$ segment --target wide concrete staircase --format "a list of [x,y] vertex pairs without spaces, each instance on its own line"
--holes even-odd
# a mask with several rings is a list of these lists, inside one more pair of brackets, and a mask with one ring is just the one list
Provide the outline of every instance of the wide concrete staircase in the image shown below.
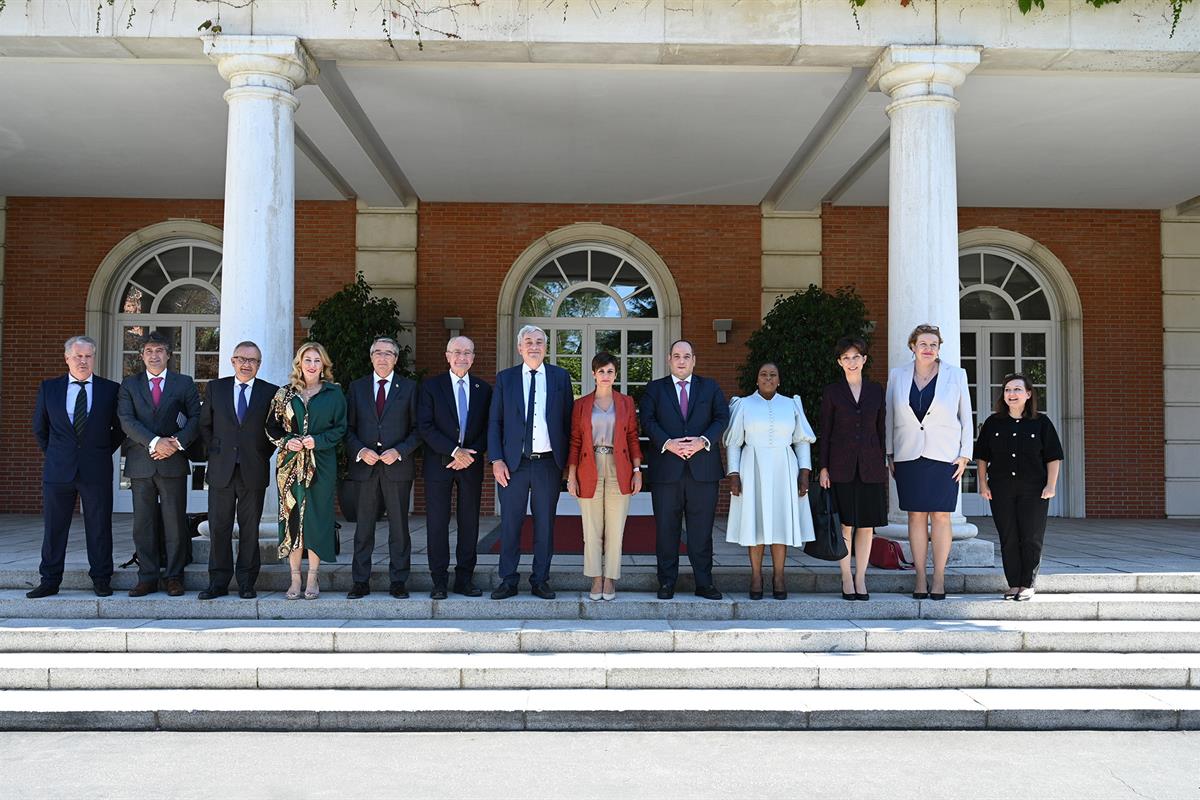
[[[835,574],[813,571],[791,575],[791,599],[750,601],[741,592],[714,603],[682,593],[664,603],[645,592],[653,576],[631,574],[616,602],[591,602],[574,575],[554,576],[560,598],[548,602],[525,595],[503,602],[466,598],[393,600],[383,591],[354,602],[343,598],[348,576],[333,573],[325,594],[317,601],[287,601],[278,593],[261,593],[257,600],[113,596],[102,600],[78,588],[38,602],[25,599],[20,588],[0,589],[0,730],[362,730],[800,729],[805,728],[1196,729],[1200,722],[1200,574],[1046,574],[1036,599],[1021,603],[998,600],[1002,580],[995,572],[951,575],[947,601],[911,600],[911,575],[873,574],[870,602],[841,601]],[[740,576],[725,575],[717,585],[745,585]],[[261,585],[275,585],[281,577],[267,574]]]

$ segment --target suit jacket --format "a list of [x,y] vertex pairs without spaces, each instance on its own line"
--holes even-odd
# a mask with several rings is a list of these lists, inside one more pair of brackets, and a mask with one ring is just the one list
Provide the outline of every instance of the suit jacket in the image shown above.
[[[681,481],[686,471],[697,481],[720,481],[725,472],[719,449],[723,434],[729,422],[729,407],[716,381],[696,375],[691,376],[687,419],[683,417],[676,392],[674,376],[669,375],[647,384],[640,403],[640,417],[643,430],[650,438],[652,452],[646,469],[649,483]],[[687,461],[663,449],[667,439],[704,436],[710,443],[709,450],[699,452]]]
[[123,447],[125,458],[124,474],[131,478],[148,478],[157,474],[166,477],[181,477],[189,474],[190,468],[186,455],[181,451],[164,460],[151,459],[148,448],[149,444],[156,437],[175,436],[185,449],[199,438],[200,397],[191,376],[168,370],[159,407],[154,408],[146,371],[129,376],[122,382],[118,395],[118,415],[126,437]]
[[[592,414],[594,409],[595,393],[593,392],[575,401],[572,417],[571,439],[568,463],[577,467],[578,493],[580,498],[589,499],[594,497],[598,480],[598,471],[593,444]],[[613,391],[616,415],[613,438],[613,459],[621,494],[632,494],[633,460],[642,461],[634,399],[626,395]]]
[[[382,416],[376,414],[377,377],[374,372],[352,382],[347,399],[347,426],[346,440],[350,479],[358,481],[367,480],[375,469],[382,470],[384,478],[394,481],[412,481],[415,477],[415,455],[421,443],[417,428],[417,386],[415,381],[393,373]],[[393,448],[400,453],[402,459],[390,465],[380,462],[372,466],[357,459],[357,454],[365,447],[380,453]]]
[[[452,458],[451,454],[459,445],[460,430],[455,396],[456,388],[448,371],[427,379],[421,384],[417,405],[418,432],[425,445],[424,476],[426,480],[450,480],[458,472],[447,468]],[[482,468],[484,452],[487,448],[488,418],[492,393],[491,385],[471,376],[468,382],[468,408],[465,434],[462,438],[462,447],[476,451],[476,463]]]
[[886,483],[888,479],[883,443],[886,435],[886,403],[884,388],[876,382],[864,380],[861,387],[859,401],[855,401],[848,382],[843,378],[824,387],[820,415],[820,465],[828,470],[832,481],[842,483],[853,481],[856,470],[864,483]]
[[886,430],[884,444],[888,453],[896,461],[909,461],[923,457],[947,463],[960,457],[971,458],[973,446],[973,428],[970,393],[965,370],[942,361],[940,365],[934,397],[923,420],[918,420],[909,403],[909,395],[914,373],[914,363],[890,370],[887,392]]
[[91,387],[91,407],[86,425],[81,435],[77,436],[65,406],[69,380],[65,375],[43,381],[39,389],[32,424],[33,432],[44,455],[43,480],[49,483],[69,483],[77,480],[89,483],[112,485],[112,454],[125,438],[117,413],[118,383],[93,375]]
[[207,476],[209,486],[217,488],[226,488],[232,480],[235,466],[240,463],[242,470],[242,479],[251,487],[263,489],[268,485],[271,460],[275,447],[266,434],[265,425],[271,401],[280,387],[256,377],[249,399],[247,411],[243,422],[239,423],[236,414],[236,377],[227,377],[209,382],[200,418],[200,433],[208,451]]
[[[488,455],[491,460],[504,460],[510,470],[516,469],[520,462],[526,433],[525,395],[522,370],[527,368],[522,364],[498,372],[492,396],[489,416]],[[569,372],[560,367],[545,362],[547,395],[545,406],[547,428],[555,462],[562,469],[566,468],[568,456],[571,426],[571,412],[574,400]]]

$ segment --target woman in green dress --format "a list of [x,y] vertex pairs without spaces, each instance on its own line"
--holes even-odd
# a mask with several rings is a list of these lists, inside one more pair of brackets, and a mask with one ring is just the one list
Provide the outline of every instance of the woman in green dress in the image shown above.
[[309,558],[308,580],[303,595],[307,600],[319,597],[319,568],[321,560],[334,560],[334,502],[337,473],[336,447],[346,434],[346,402],[342,390],[333,380],[331,360],[321,344],[306,341],[297,351],[288,383],[273,398],[266,425],[268,436],[280,449],[277,478],[280,500],[279,557],[289,559],[292,581],[286,596],[288,600],[301,598],[301,561],[306,550]]

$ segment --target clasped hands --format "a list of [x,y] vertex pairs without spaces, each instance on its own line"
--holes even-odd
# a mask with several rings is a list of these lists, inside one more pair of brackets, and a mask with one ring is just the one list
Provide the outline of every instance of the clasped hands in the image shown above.
[[[374,465],[380,462],[389,465],[401,460],[401,455],[394,447],[379,453],[369,448],[365,447],[358,452],[358,459],[369,465]],[[308,440],[312,437],[306,437]]]
[[456,470],[461,470],[470,467],[475,461],[476,450],[459,447],[453,453],[451,462],[445,466],[447,469]]
[[670,439],[666,442],[665,449],[670,452],[685,460],[689,459],[698,452],[705,450],[705,444],[703,438],[699,437],[681,437],[683,438]]
[[164,460],[171,457],[177,452],[182,451],[183,447],[176,437],[160,437],[156,443],[151,454],[152,460]]
[[304,449],[311,450],[315,448],[315,439],[311,436],[291,438],[285,443],[285,449],[292,452],[298,452]]

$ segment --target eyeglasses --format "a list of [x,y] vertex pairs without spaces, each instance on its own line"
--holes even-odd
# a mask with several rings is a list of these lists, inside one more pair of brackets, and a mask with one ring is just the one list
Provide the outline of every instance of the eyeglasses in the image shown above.
[[370,354],[373,357],[379,356],[384,357],[397,358],[399,353],[389,350],[372,350]]
[[474,350],[447,350],[447,354],[455,357],[470,356],[474,355]]
[[261,363],[261,360],[256,358],[250,358],[237,356],[233,356],[232,360],[240,364],[247,365],[253,365]]

